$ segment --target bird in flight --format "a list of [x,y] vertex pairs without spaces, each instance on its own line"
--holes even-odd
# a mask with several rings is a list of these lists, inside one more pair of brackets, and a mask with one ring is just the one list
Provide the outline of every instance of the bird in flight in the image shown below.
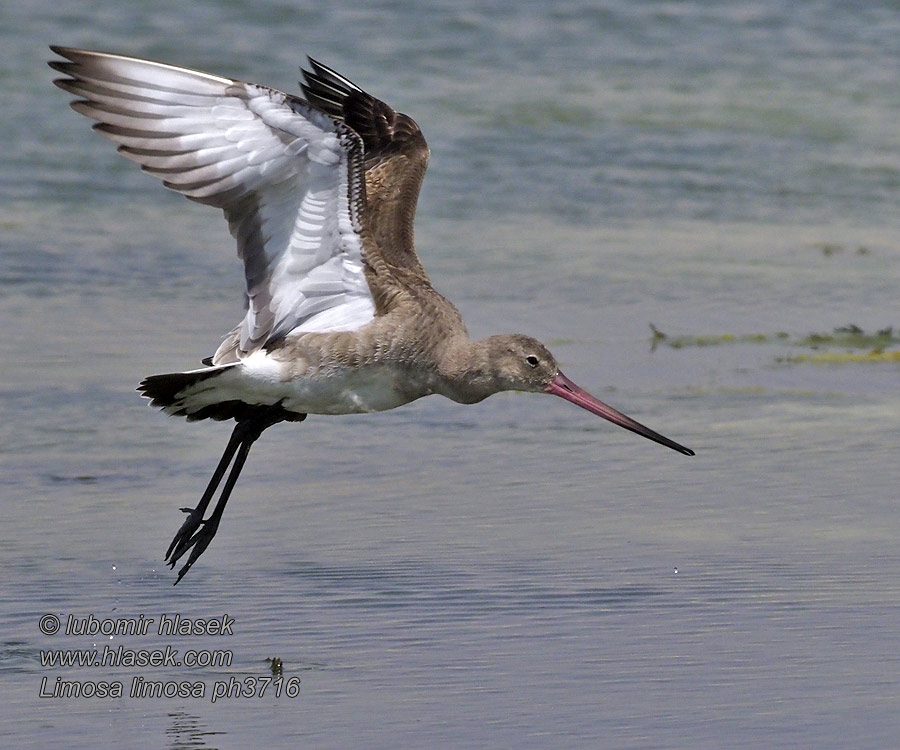
[[[118,144],[118,151],[169,187],[195,201],[223,209],[244,270],[246,314],[199,370],[148,376],[138,388],[154,407],[189,420],[236,420],[223,456],[196,508],[182,508],[187,515],[165,556],[171,567],[190,552],[174,583],[181,580],[215,537],[226,504],[253,443],[265,429],[282,421],[301,422],[310,414],[345,414],[389,410],[430,394],[439,394],[460,403],[476,403],[495,393],[510,390],[554,394],[624,428],[688,456],[693,452],[601,402],[564,376],[547,347],[521,333],[471,339],[457,309],[434,289],[414,249],[413,224],[417,200],[430,152],[417,123],[312,58],[301,82],[302,98],[263,86],[152,61],[54,45],[51,67],[65,75],[53,83],[78,97],[70,106],[98,123],[93,128]],[[207,509],[221,484],[218,500],[207,518]]]

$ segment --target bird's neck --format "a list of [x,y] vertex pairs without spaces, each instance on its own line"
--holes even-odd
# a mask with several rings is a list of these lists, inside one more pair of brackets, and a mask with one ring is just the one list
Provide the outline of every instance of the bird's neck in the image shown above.
[[490,338],[473,340],[462,334],[446,342],[438,368],[440,382],[437,391],[443,395],[459,403],[476,403],[497,392],[502,389],[496,376],[495,369],[492,365]]

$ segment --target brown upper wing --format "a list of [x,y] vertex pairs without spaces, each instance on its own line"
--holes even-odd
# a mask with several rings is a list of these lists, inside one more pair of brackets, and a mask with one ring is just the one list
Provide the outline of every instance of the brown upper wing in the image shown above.
[[300,85],[309,104],[342,121],[363,140],[366,193],[365,220],[383,258],[388,264],[428,278],[415,252],[413,226],[417,200],[429,157],[428,146],[417,124],[410,118],[370,95],[345,78],[309,57],[311,71],[302,70],[304,80]]

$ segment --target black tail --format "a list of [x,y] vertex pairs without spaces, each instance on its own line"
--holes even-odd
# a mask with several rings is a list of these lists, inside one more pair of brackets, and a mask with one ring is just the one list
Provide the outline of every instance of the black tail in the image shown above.
[[[140,384],[137,390],[150,400],[150,405],[161,409],[169,415],[185,417],[189,421],[208,419],[219,421],[234,419],[239,422],[256,419],[263,413],[270,419],[277,417],[276,421],[302,421],[307,415],[281,408],[280,403],[251,403],[238,399],[221,399],[222,384],[216,384],[216,379],[231,372],[237,363],[186,372],[161,374],[147,377]],[[230,380],[230,387],[224,389],[226,393],[234,394],[234,380]]]
[[209,418],[219,421],[234,419],[240,420],[250,415],[257,407],[238,400],[231,400],[211,403],[210,392],[216,388],[211,382],[230,368],[221,366],[187,372],[171,373],[149,376],[142,381],[137,389],[142,395],[150,400],[150,405],[161,409],[171,415],[184,417],[190,422]]

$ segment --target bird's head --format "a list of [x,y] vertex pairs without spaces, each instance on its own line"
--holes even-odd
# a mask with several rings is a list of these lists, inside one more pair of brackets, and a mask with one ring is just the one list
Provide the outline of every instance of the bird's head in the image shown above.
[[518,334],[492,336],[485,340],[487,344],[487,362],[489,374],[495,382],[497,391],[507,391],[544,392],[559,372],[559,368],[555,359],[548,349],[540,342],[530,337]]
[[648,428],[601,401],[577,385],[562,373],[554,357],[542,343],[532,338],[518,334],[490,336],[481,341],[485,356],[481,377],[492,384],[491,392],[512,390],[529,392],[548,393],[562,398],[617,425],[686,455],[694,455],[693,451]]

